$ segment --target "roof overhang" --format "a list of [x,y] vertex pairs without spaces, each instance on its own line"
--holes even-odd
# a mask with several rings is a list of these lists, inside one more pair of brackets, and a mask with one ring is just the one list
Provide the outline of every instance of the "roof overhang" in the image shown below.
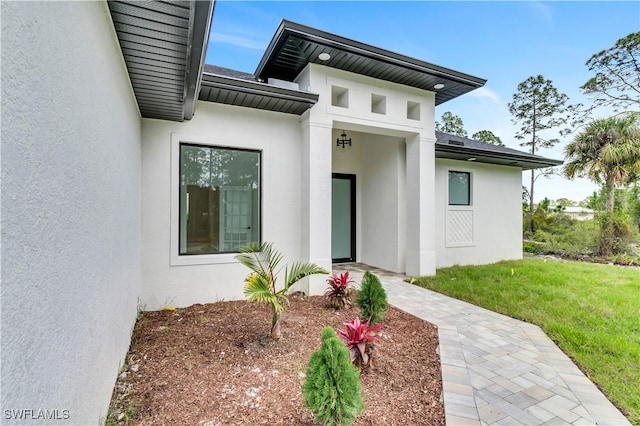
[[436,142],[435,150],[436,152],[436,158],[441,158],[476,162],[518,167],[527,170],[557,166],[563,164],[562,160],[557,160],[531,155],[524,153],[520,154],[490,151],[481,149],[461,146],[450,145],[446,143]]
[[318,101],[319,95],[302,91],[270,85],[254,81],[204,72],[203,75],[199,100],[285,113],[301,115]]
[[143,117],[181,121],[190,119],[193,115],[199,90],[214,5],[214,0],[183,1],[119,1],[109,0],[108,4],[140,112]]
[[[339,36],[294,22],[283,20],[271,41],[255,72],[256,77],[264,81],[271,78],[293,81],[309,63],[315,63],[387,81],[436,92],[435,104],[438,105],[483,86],[486,80],[373,46]],[[331,59],[324,61],[318,58],[321,53],[328,53]],[[433,89],[436,84],[444,84],[444,88],[437,90]]]

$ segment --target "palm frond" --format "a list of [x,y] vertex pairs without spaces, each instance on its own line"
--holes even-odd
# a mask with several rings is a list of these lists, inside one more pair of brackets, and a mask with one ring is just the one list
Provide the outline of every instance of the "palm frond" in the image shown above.
[[285,282],[283,290],[285,291],[289,289],[290,287],[301,279],[308,276],[318,274],[329,274],[329,272],[323,268],[317,265],[312,263],[307,263],[297,262],[292,264],[290,268],[285,268]]
[[240,248],[240,253],[235,256],[235,259],[248,268],[254,272],[262,275],[267,271],[264,267],[265,263],[262,258],[261,253],[262,245],[254,242]]
[[253,271],[264,276],[269,276],[274,280],[274,285],[278,272],[277,267],[282,260],[282,256],[277,250],[273,248],[272,243],[267,243],[267,242],[260,244],[253,242],[240,249],[240,253],[234,257],[239,261],[239,262]]
[[565,158],[564,175],[571,179],[578,177],[587,177],[598,183],[605,182],[610,182],[616,186],[624,185],[636,172],[640,158],[640,130],[637,124],[640,117],[636,114],[628,114],[624,117],[616,116],[593,121],[565,147]]
[[276,312],[280,312],[284,311],[284,307],[280,303],[281,298],[272,292],[269,280],[265,277],[256,273],[252,273],[247,277],[245,281],[244,294],[247,300],[262,303],[269,303],[275,308]]

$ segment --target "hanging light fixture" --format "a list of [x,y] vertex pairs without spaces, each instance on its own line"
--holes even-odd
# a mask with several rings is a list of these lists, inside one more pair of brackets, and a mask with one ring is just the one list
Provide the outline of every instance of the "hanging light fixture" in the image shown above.
[[339,138],[337,138],[337,147],[341,148],[346,149],[347,146],[351,148],[352,143],[350,138],[347,139],[347,136],[344,130],[343,131]]

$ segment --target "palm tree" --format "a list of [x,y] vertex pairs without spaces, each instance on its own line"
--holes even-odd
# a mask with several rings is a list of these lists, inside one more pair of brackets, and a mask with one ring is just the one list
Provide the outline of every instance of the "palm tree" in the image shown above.
[[565,157],[566,163],[563,170],[566,177],[570,179],[577,177],[586,177],[599,184],[604,184],[608,192],[606,207],[607,212],[613,213],[615,188],[623,185],[637,178],[640,173],[640,129],[638,125],[639,114],[631,113],[624,116],[616,116],[608,118],[595,120],[586,127],[584,131],[576,135],[575,139],[565,147]]
[[282,254],[272,247],[272,243],[252,243],[240,249],[240,254],[236,255],[236,259],[252,271],[245,281],[244,293],[248,300],[260,303],[267,303],[271,304],[272,317],[270,335],[273,339],[281,338],[280,325],[280,316],[285,308],[283,304],[288,304],[288,299],[286,295],[291,286],[303,278],[315,274],[328,274],[329,272],[315,264],[296,262],[290,267],[284,266],[284,287],[277,290],[277,278],[282,269],[279,265],[283,258]]

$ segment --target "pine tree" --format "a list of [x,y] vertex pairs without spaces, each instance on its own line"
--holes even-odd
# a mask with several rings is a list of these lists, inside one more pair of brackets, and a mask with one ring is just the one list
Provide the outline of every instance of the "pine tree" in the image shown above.
[[[518,85],[517,90],[508,106],[511,114],[513,123],[520,126],[520,130],[516,133],[515,137],[525,141],[519,145],[528,147],[531,154],[536,155],[541,148],[551,148],[560,141],[556,138],[542,138],[545,131],[557,131],[562,137],[570,132],[569,125],[575,118],[577,106],[568,104],[568,96],[558,91],[551,81],[540,75],[530,77]],[[534,232],[533,222],[534,186],[537,176],[545,175],[545,171],[537,173],[532,168],[531,173],[529,192],[529,231]]]
[[367,271],[363,276],[361,288],[356,299],[356,303],[361,310],[361,318],[366,321],[370,319],[370,324],[373,325],[382,321],[385,317],[388,306],[387,297],[386,293],[379,280],[375,275]]
[[363,410],[364,406],[358,371],[351,363],[349,352],[344,344],[337,336],[332,327],[325,327],[322,332],[322,342],[319,350],[313,353],[308,364],[305,382],[302,387],[305,405],[315,416],[315,422],[329,426],[350,425]]

